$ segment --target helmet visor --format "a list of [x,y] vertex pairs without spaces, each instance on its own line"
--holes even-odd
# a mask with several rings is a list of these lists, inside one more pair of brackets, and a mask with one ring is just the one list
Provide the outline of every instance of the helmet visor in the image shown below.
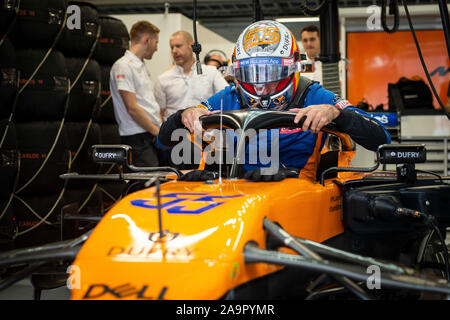
[[285,79],[295,72],[296,68],[294,62],[294,58],[277,58],[256,57],[254,58],[249,58],[236,61],[233,64],[234,72],[235,76],[238,81],[251,84],[266,83]]

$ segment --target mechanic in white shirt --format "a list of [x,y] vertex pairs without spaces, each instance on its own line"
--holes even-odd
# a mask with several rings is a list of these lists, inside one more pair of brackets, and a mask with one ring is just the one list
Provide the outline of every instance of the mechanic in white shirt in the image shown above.
[[308,62],[312,63],[314,67],[314,72],[310,73],[302,73],[302,77],[303,76],[312,80],[317,81],[321,84],[323,83],[322,72],[322,63],[319,61],[315,61],[315,58],[319,56],[320,50],[320,44],[319,31],[318,27],[314,25],[309,26],[305,27],[301,30],[301,42],[306,53],[307,58]]
[[156,140],[161,124],[160,109],[153,93],[153,84],[144,63],[144,59],[150,60],[157,49],[160,29],[146,21],[139,21],[133,25],[130,32],[131,48],[112,66],[110,76],[110,84],[115,116],[118,125],[122,143],[133,147],[133,164],[139,166],[159,166],[157,145]]
[[187,31],[177,31],[170,38],[170,42],[171,53],[175,64],[168,70],[159,76],[155,85],[155,96],[161,109],[161,116],[164,120],[177,111],[192,106],[196,106],[214,94],[225,88],[228,84],[216,67],[202,64],[202,74],[198,76],[195,66],[195,60],[191,46],[194,42],[192,37]]

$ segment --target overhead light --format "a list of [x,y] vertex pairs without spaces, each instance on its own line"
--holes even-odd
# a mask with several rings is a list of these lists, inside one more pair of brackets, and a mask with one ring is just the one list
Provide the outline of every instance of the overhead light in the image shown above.
[[316,22],[320,21],[319,18],[320,17],[304,17],[300,18],[279,18],[275,20],[282,23],[297,22]]

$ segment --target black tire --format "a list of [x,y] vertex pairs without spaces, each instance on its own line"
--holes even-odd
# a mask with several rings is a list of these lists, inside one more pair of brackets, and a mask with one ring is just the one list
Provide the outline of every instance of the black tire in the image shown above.
[[0,140],[1,140],[6,130],[7,130],[5,139],[2,146],[1,145],[1,149],[5,149],[9,150],[14,149],[14,150],[18,148],[18,141],[15,124],[13,123],[9,123],[9,128],[8,125],[8,120],[4,119],[0,119]]
[[[17,148],[17,138],[14,124],[10,123],[3,145],[0,149],[0,199],[8,199],[13,191],[16,180],[19,161],[19,154]],[[6,129],[7,121],[5,120],[0,120],[0,139],[2,138],[4,133]],[[0,206],[0,215],[3,209]]]
[[6,0],[0,0],[0,39],[8,30],[13,21],[16,14],[16,10],[18,6],[18,2],[12,3],[12,4]]
[[[11,205],[8,205],[9,202],[6,200],[0,200],[0,253],[2,251],[10,250],[14,249],[14,238],[16,237],[18,230],[14,211]],[[2,212],[4,216],[1,216]],[[8,208],[5,207],[8,206]]]
[[101,35],[101,39],[99,44],[96,48],[94,55],[95,59],[99,61],[100,64],[113,65],[115,61],[116,61],[123,56],[125,52],[129,47],[129,42],[130,38],[126,27],[124,23],[120,20],[112,17],[106,16],[100,16],[99,20],[102,30]]
[[117,124],[101,124],[100,126],[101,132],[102,144],[121,144],[121,143],[118,126]]
[[67,0],[21,0],[19,15],[16,22],[13,30],[11,34],[11,38],[16,47],[20,47],[49,48],[56,38],[64,21],[64,17],[67,10]]
[[109,80],[110,80],[110,74],[111,66],[101,65],[101,82],[102,87],[101,94],[101,101],[100,105],[101,107],[96,118],[96,122],[103,124],[116,124],[113,104],[111,96]]
[[[74,211],[73,213],[85,216],[102,216],[103,210],[102,192],[96,187],[94,189],[94,183],[91,187],[81,188],[68,188],[64,194],[64,205],[73,205]],[[64,219],[63,223],[64,237],[65,239],[69,239],[77,237],[86,232],[95,226],[98,222],[92,222],[80,220],[74,220]]]
[[[33,79],[22,92],[19,97],[14,116],[15,121],[19,122],[26,121],[46,121],[61,120],[64,114],[64,110],[65,104],[68,94],[67,88],[69,83],[67,67],[65,58],[61,52],[57,51],[53,51],[48,57]],[[29,79],[33,72],[45,56],[46,50],[35,49],[17,50],[18,66],[21,73],[21,82],[20,86],[23,87],[24,83]]]
[[[16,179],[18,171],[18,165],[19,155],[17,150],[12,150],[0,149],[0,175],[1,179],[0,188],[0,199],[8,199],[14,191]],[[1,207],[0,212],[1,214]]]
[[[77,29],[75,28],[71,30],[66,26],[57,47],[60,50],[67,56],[72,57],[87,57],[95,43],[96,38],[99,25],[99,17],[97,9],[94,5],[86,2],[77,2],[69,2],[68,9],[73,5],[77,5],[80,9],[81,17],[81,29]],[[70,14],[69,16],[69,22],[71,19]]]
[[[72,121],[81,122],[90,120],[94,116],[94,112],[97,110],[99,102],[100,102],[99,95],[101,80],[101,70],[99,64],[94,60],[90,60],[79,79],[71,90],[68,108],[66,116],[66,121]],[[66,58],[66,62],[71,85],[73,85],[85,62],[85,58]]]
[[[69,123],[65,123],[65,128],[68,133],[68,145],[72,155],[72,161],[71,172],[76,172],[82,174],[95,174],[99,172],[100,166],[99,164],[93,162],[92,157],[92,146],[101,143],[100,126],[96,123],[92,123],[90,127],[82,147],[75,158],[75,154],[79,148],[86,133],[88,127],[88,123],[75,123],[71,122]],[[78,180],[68,182],[71,186],[84,186],[92,184],[92,181]]]
[[[60,194],[49,193],[48,195],[19,195],[20,198],[40,216],[43,218],[51,211],[50,216],[46,219],[50,224],[45,223],[40,223],[41,219],[33,214],[31,210],[20,200],[17,198],[14,199],[12,205],[14,212],[19,233],[15,241],[15,247],[20,248],[36,246],[60,240],[60,214],[63,203],[63,198],[61,198],[59,202],[57,201]],[[52,212],[51,210],[54,205],[55,207]],[[29,229],[34,227],[34,229]]]
[[[120,198],[125,191],[127,187],[126,183],[122,181],[112,182],[106,182],[104,181],[99,183],[99,188],[102,192],[104,201],[103,204],[106,211]],[[102,144],[121,144],[119,132],[117,124],[100,124],[102,139]],[[117,165],[103,164],[101,168],[101,173],[106,173],[115,174],[119,173]]]
[[[101,136],[101,143],[104,144],[121,144],[121,142],[117,124],[100,124]],[[106,164],[102,164],[101,167],[100,172],[103,173],[119,173],[117,166],[117,165]],[[112,165],[113,169],[110,169]]]
[[[49,152],[54,144],[61,122],[31,122],[25,123],[15,124],[18,138],[18,148],[21,154],[21,166],[19,172],[19,183],[16,190],[20,195],[25,194],[46,194],[58,192],[62,189],[64,181],[58,177],[62,174],[67,173],[68,169],[69,153],[67,135],[64,127],[62,130],[51,155],[49,157]],[[25,187],[24,186],[35,174],[36,178]],[[47,161],[41,171],[37,173],[44,161]]]
[[14,99],[16,95],[17,91],[17,67],[16,54],[15,49],[11,42],[7,37],[4,41],[0,48],[0,95],[2,102],[0,106],[0,118],[8,118],[11,112]]
[[101,215],[102,209],[103,211],[102,205],[103,201],[101,191],[95,186],[95,182],[91,184],[93,185],[81,188],[68,187],[64,194],[64,205],[73,203],[77,203],[79,214],[84,215]]
[[103,205],[105,213],[119,200],[120,200],[123,194],[127,189],[127,185],[124,181],[106,182],[104,181],[100,183],[98,188],[102,193]]

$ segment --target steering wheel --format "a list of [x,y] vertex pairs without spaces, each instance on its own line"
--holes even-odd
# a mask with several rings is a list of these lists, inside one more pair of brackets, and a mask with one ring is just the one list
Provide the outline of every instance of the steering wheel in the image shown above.
[[[202,127],[206,130],[214,128],[218,128],[221,122],[223,127],[235,130],[240,129],[242,133],[250,129],[256,130],[267,129],[273,129],[286,127],[297,128],[302,128],[303,124],[307,116],[302,117],[298,123],[294,123],[294,119],[297,113],[286,111],[260,110],[256,109],[240,109],[238,110],[233,110],[200,117]],[[246,147],[246,139],[239,139],[236,151],[236,157],[234,157],[234,162],[231,168],[231,178],[239,177],[242,169],[242,164],[238,164],[238,156],[244,154],[241,149]],[[335,124],[331,123],[321,129],[321,131],[337,135],[341,138],[342,134],[336,130]],[[348,140],[342,143],[344,151],[355,147],[347,135]]]

